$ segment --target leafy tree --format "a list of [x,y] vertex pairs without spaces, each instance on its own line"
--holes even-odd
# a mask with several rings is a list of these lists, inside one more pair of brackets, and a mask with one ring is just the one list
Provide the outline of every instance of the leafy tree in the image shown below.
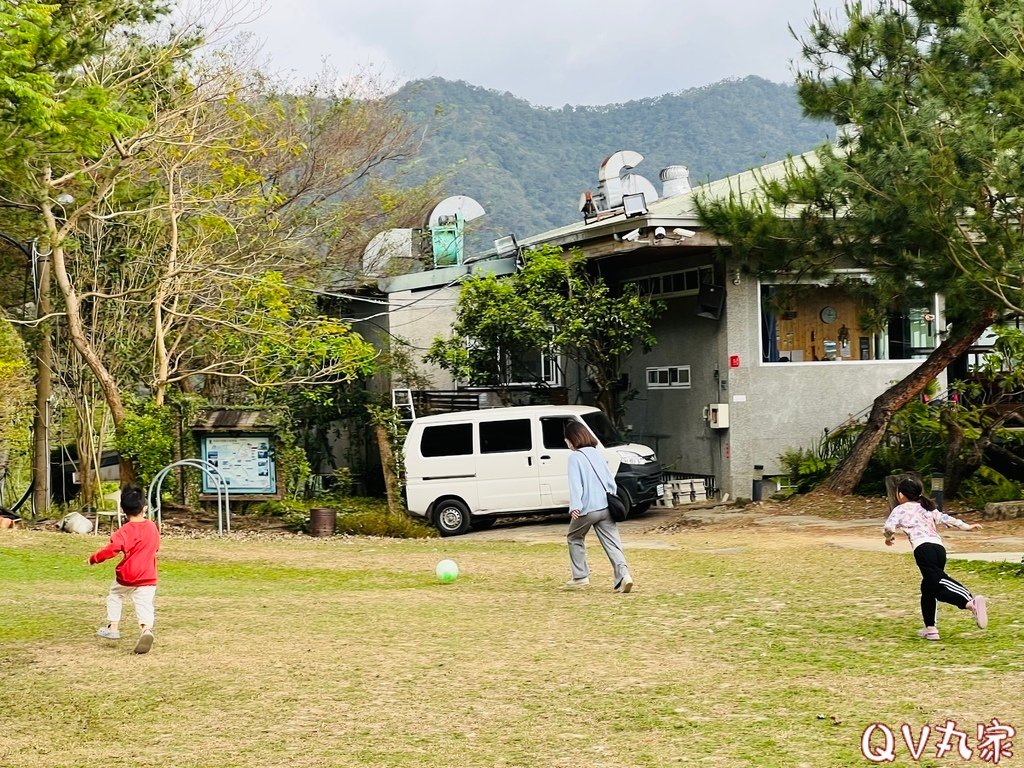
[[26,449],[33,393],[30,368],[24,345],[13,327],[0,312],[0,485],[5,484],[12,461],[18,454],[18,446]]
[[993,459],[1019,473],[1024,467],[1019,437],[1012,429],[1024,426],[1024,344],[1024,333],[1015,328],[998,326],[993,329],[996,340],[990,353],[986,355],[967,380],[957,383],[958,400],[948,404],[941,410],[941,418],[945,431],[945,492],[952,497],[957,496],[963,483]]
[[459,379],[479,383],[502,384],[511,380],[513,362],[544,349],[563,354],[586,370],[596,391],[598,405],[611,419],[620,420],[617,386],[624,360],[638,348],[646,353],[656,342],[650,327],[664,306],[643,299],[629,287],[622,295],[614,296],[603,278],[587,271],[585,256],[577,250],[563,256],[559,248],[545,246],[525,253],[522,269],[507,278],[490,275],[475,276],[465,282],[460,296],[451,338],[436,338],[426,359],[452,372]]
[[[384,101],[359,100],[320,81],[301,94],[274,95],[271,82],[238,59],[196,57],[204,32],[190,23],[151,25],[167,12],[154,2],[81,1],[57,5],[3,4],[0,10],[18,19],[26,31],[9,39],[22,46],[1,62],[3,126],[11,136],[9,155],[0,162],[0,183],[6,197],[42,223],[41,243],[59,290],[59,316],[76,356],[99,385],[106,407],[119,433],[133,414],[124,393],[146,383],[160,406],[171,386],[226,399],[243,397],[251,387],[333,382],[365,375],[375,353],[347,324],[321,315],[313,287],[358,277],[358,256],[375,228],[419,223],[426,211],[428,194],[418,189],[403,194],[377,176],[382,167],[407,157],[411,135]],[[13,102],[20,90],[31,92],[33,109],[21,113]],[[62,356],[69,384],[82,367]],[[132,478],[133,468],[124,455],[122,478]],[[35,68],[14,66],[34,58]]]
[[922,292],[945,294],[953,331],[915,372],[878,397],[858,441],[824,486],[833,492],[851,493],[895,412],[913,398],[1008,308],[1020,312],[1024,254],[1022,234],[1024,179],[1018,157],[1024,149],[1024,83],[1019,38],[1024,9],[1013,0],[888,0],[876,4],[850,3],[840,22],[818,10],[802,46],[807,68],[797,76],[800,101],[808,115],[848,126],[839,143],[820,148],[808,163],[794,162],[784,180],[763,184],[759,195],[701,202],[701,214],[757,271],[826,274],[836,267],[863,267],[876,277],[870,289],[878,306],[906,304]]

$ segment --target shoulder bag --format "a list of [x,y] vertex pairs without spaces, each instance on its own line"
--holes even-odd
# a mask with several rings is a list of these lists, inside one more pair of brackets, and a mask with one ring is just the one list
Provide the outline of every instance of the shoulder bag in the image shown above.
[[[606,493],[607,497],[607,508],[612,519],[616,522],[624,522],[627,518],[627,512],[624,502],[614,493]],[[591,461],[587,455],[580,450],[580,452],[591,466],[600,483],[604,487],[603,480]]]

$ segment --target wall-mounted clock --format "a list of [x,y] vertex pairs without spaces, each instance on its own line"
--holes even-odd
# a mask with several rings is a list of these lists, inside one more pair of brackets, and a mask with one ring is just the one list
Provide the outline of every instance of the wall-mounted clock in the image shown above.
[[825,306],[820,311],[819,315],[822,322],[828,324],[833,323],[837,318],[837,312],[835,308],[831,306]]

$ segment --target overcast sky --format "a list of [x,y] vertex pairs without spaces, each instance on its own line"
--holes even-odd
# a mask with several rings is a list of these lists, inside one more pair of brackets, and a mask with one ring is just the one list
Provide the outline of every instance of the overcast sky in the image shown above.
[[[511,93],[536,105],[552,106],[619,103],[710,84],[724,79],[756,75],[778,82],[790,82],[799,47],[786,26],[803,33],[811,16],[815,0],[513,0],[504,2],[489,0],[265,0],[265,13],[245,28],[263,42],[263,52],[275,68],[303,76],[318,73],[325,61],[343,74],[365,66],[396,82],[437,76]],[[817,0],[822,9],[841,9],[842,0]]]

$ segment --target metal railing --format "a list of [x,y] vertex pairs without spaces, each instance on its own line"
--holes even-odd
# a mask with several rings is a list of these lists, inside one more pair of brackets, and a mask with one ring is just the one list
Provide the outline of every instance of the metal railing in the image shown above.
[[200,469],[216,486],[218,511],[218,535],[231,531],[230,516],[230,504],[228,483],[216,466],[207,461],[199,459],[184,459],[168,465],[158,472],[149,486],[147,497],[151,516],[155,512],[156,520],[158,527],[162,528],[162,514],[160,494],[163,480],[172,469],[181,466],[187,466]]

